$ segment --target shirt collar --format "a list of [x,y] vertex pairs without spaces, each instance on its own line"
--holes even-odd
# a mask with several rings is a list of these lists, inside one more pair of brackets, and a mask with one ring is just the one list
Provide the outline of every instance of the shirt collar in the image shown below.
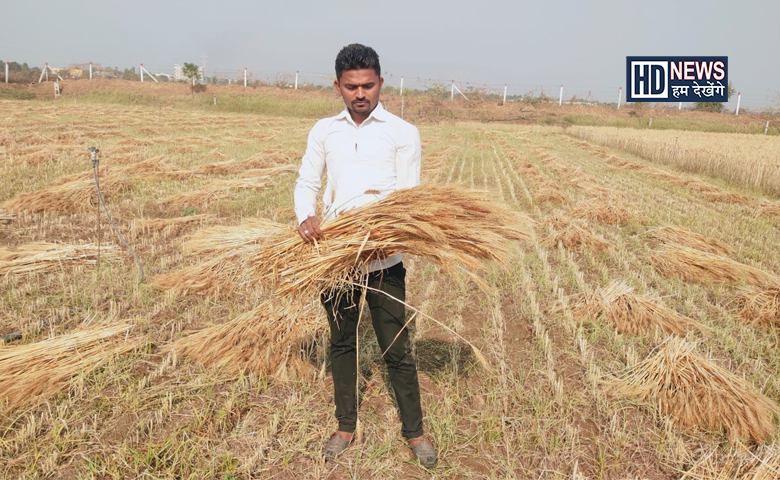
[[[388,120],[387,113],[380,101],[375,108],[368,117],[362,124],[370,120],[375,120],[384,122]],[[339,114],[334,117],[334,121],[337,120],[346,120],[352,123],[354,123],[351,117],[347,108],[345,107]]]

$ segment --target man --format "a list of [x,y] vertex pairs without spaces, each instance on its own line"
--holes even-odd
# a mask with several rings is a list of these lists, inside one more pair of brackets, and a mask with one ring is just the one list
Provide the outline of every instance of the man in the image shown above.
[[[419,186],[421,158],[420,136],[417,128],[385,110],[378,100],[383,83],[378,56],[372,48],[356,43],[343,48],[337,55],[335,88],[343,98],[346,108],[338,115],[318,121],[311,131],[294,193],[295,209],[299,224],[298,232],[303,240],[308,242],[321,237],[320,220],[314,212],[323,174],[327,171],[327,184],[324,194],[323,220],[328,220],[351,208],[375,201],[396,190]],[[437,459],[436,451],[423,433],[419,386],[415,361],[411,353],[408,331],[405,327],[405,306],[383,294],[369,290],[366,297],[380,349],[387,352],[384,356],[402,420],[402,433],[418,460],[427,468],[435,466]],[[356,359],[357,327],[362,287],[335,295],[325,294],[321,299],[330,323],[330,353],[338,429],[325,444],[325,457],[332,460],[350,444],[353,438],[357,420],[356,379]],[[369,262],[368,268],[368,287],[380,290],[401,301],[405,300],[405,274],[401,254]]]

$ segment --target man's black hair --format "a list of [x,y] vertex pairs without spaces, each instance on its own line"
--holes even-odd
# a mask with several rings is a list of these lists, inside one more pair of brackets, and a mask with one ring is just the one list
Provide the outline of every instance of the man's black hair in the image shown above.
[[336,57],[335,66],[337,79],[340,80],[342,72],[346,70],[369,69],[374,69],[378,76],[381,76],[381,69],[378,55],[374,49],[370,47],[355,43],[342,48]]

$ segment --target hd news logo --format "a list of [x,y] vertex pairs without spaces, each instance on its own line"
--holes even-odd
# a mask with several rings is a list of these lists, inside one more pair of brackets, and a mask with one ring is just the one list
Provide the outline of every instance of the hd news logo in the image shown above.
[[728,82],[727,75],[728,57],[684,57],[680,56],[662,57],[649,57],[627,56],[627,80],[628,90],[627,101],[632,102],[728,102]]

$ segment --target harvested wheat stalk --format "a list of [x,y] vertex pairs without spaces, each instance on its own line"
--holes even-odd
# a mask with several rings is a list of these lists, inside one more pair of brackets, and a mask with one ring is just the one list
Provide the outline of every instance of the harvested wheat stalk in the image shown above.
[[554,247],[560,243],[565,248],[571,250],[577,250],[585,248],[597,252],[602,251],[609,247],[610,243],[601,236],[594,233],[586,220],[582,219],[572,219],[562,214],[559,214],[549,218],[545,221],[545,225],[553,232],[542,240],[542,245],[549,248]]
[[762,289],[750,288],[743,288],[739,290],[733,303],[741,309],[739,314],[744,320],[761,325],[765,327],[775,327],[780,326],[780,285],[772,285]]
[[161,201],[166,206],[172,205],[180,208],[193,205],[201,205],[213,201],[229,197],[234,194],[236,190],[245,189],[259,189],[264,188],[270,181],[270,176],[261,176],[252,178],[233,180],[224,180],[216,181],[201,190],[182,193],[167,197]]
[[680,227],[671,226],[667,226],[651,230],[648,234],[659,241],[666,244],[676,244],[692,248],[717,255],[728,255],[734,253],[734,249],[728,245],[714,239],[708,238]]
[[701,330],[705,329],[703,325],[693,319],[680,315],[676,312],[662,305],[660,299],[635,293],[633,288],[620,281],[614,281],[607,286],[598,288],[593,293],[583,294],[574,307],[573,312],[575,317],[587,317],[605,320],[613,324],[620,333],[627,333],[637,335],[651,334],[659,330],[668,333],[684,335],[691,329]]
[[[92,244],[74,245],[43,242],[35,242],[14,247],[0,247],[0,276],[7,275],[22,275],[53,270],[68,265],[94,265],[98,256],[98,247]],[[103,245],[99,248],[102,259],[113,259],[119,254],[115,245]]]
[[200,214],[181,217],[167,218],[138,218],[133,220],[133,228],[137,230],[146,231],[162,231],[162,230],[178,228],[193,223],[199,223],[211,217],[209,214]]
[[633,366],[617,379],[607,382],[607,392],[612,395],[651,403],[663,415],[669,415],[678,426],[685,428],[697,425],[709,430],[723,430],[732,440],[747,439],[757,443],[762,443],[772,437],[774,431],[773,414],[780,413],[780,408],[771,400],[759,392],[748,382],[712,362],[695,351],[696,344],[677,337],[670,337],[645,360]]
[[707,283],[720,283],[744,281],[754,286],[773,285],[780,283],[777,277],[758,269],[727,258],[684,246],[670,244],[663,247],[652,255],[651,260],[658,270],[665,275],[681,277],[686,280]]
[[[0,205],[0,208],[9,210],[13,212],[20,212],[25,211],[33,213],[48,211],[55,211],[61,213],[74,213],[94,208],[98,201],[94,181],[91,177],[75,180],[39,191],[22,193]],[[131,188],[129,180],[123,172],[112,169],[109,173],[100,177],[100,187],[104,199]]]
[[780,216],[780,203],[762,202],[759,207],[759,211],[758,214],[762,216]]
[[484,268],[483,259],[494,260],[503,263],[508,253],[508,241],[528,238],[531,228],[529,219],[523,215],[486,200],[482,194],[454,186],[427,185],[394,192],[377,202],[347,211],[334,220],[325,222],[320,226],[324,236],[317,242],[304,243],[292,226],[274,236],[258,250],[252,261],[257,275],[266,282],[278,284],[277,295],[314,295],[351,284],[361,275],[369,261],[398,252],[425,257],[436,261],[451,273],[463,271],[482,286],[476,272]]
[[616,196],[608,195],[604,195],[581,203],[568,210],[568,214],[573,217],[581,218],[609,225],[624,224],[633,218],[641,218],[641,215],[637,213],[633,207]]
[[326,319],[322,316],[322,309],[307,308],[290,305],[281,306],[279,302],[264,302],[252,310],[243,314],[224,324],[203,329],[193,334],[182,337],[164,348],[164,351],[174,351],[179,355],[194,359],[206,365],[215,366],[233,374],[244,371],[266,376],[285,379],[289,373],[299,376],[312,372],[312,366],[303,358],[302,349],[306,341],[321,334],[328,328]]
[[28,345],[0,347],[0,399],[7,401],[6,408],[12,408],[31,405],[45,400],[50,396],[65,389],[71,379],[82,373],[89,373],[116,355],[130,351],[139,345],[139,341],[134,339],[126,340],[118,336],[127,332],[132,325],[96,326]]
[[679,480],[777,480],[780,476],[780,448],[776,444],[758,447],[754,453],[745,448],[722,455],[713,450],[694,462],[692,467],[682,474]]

